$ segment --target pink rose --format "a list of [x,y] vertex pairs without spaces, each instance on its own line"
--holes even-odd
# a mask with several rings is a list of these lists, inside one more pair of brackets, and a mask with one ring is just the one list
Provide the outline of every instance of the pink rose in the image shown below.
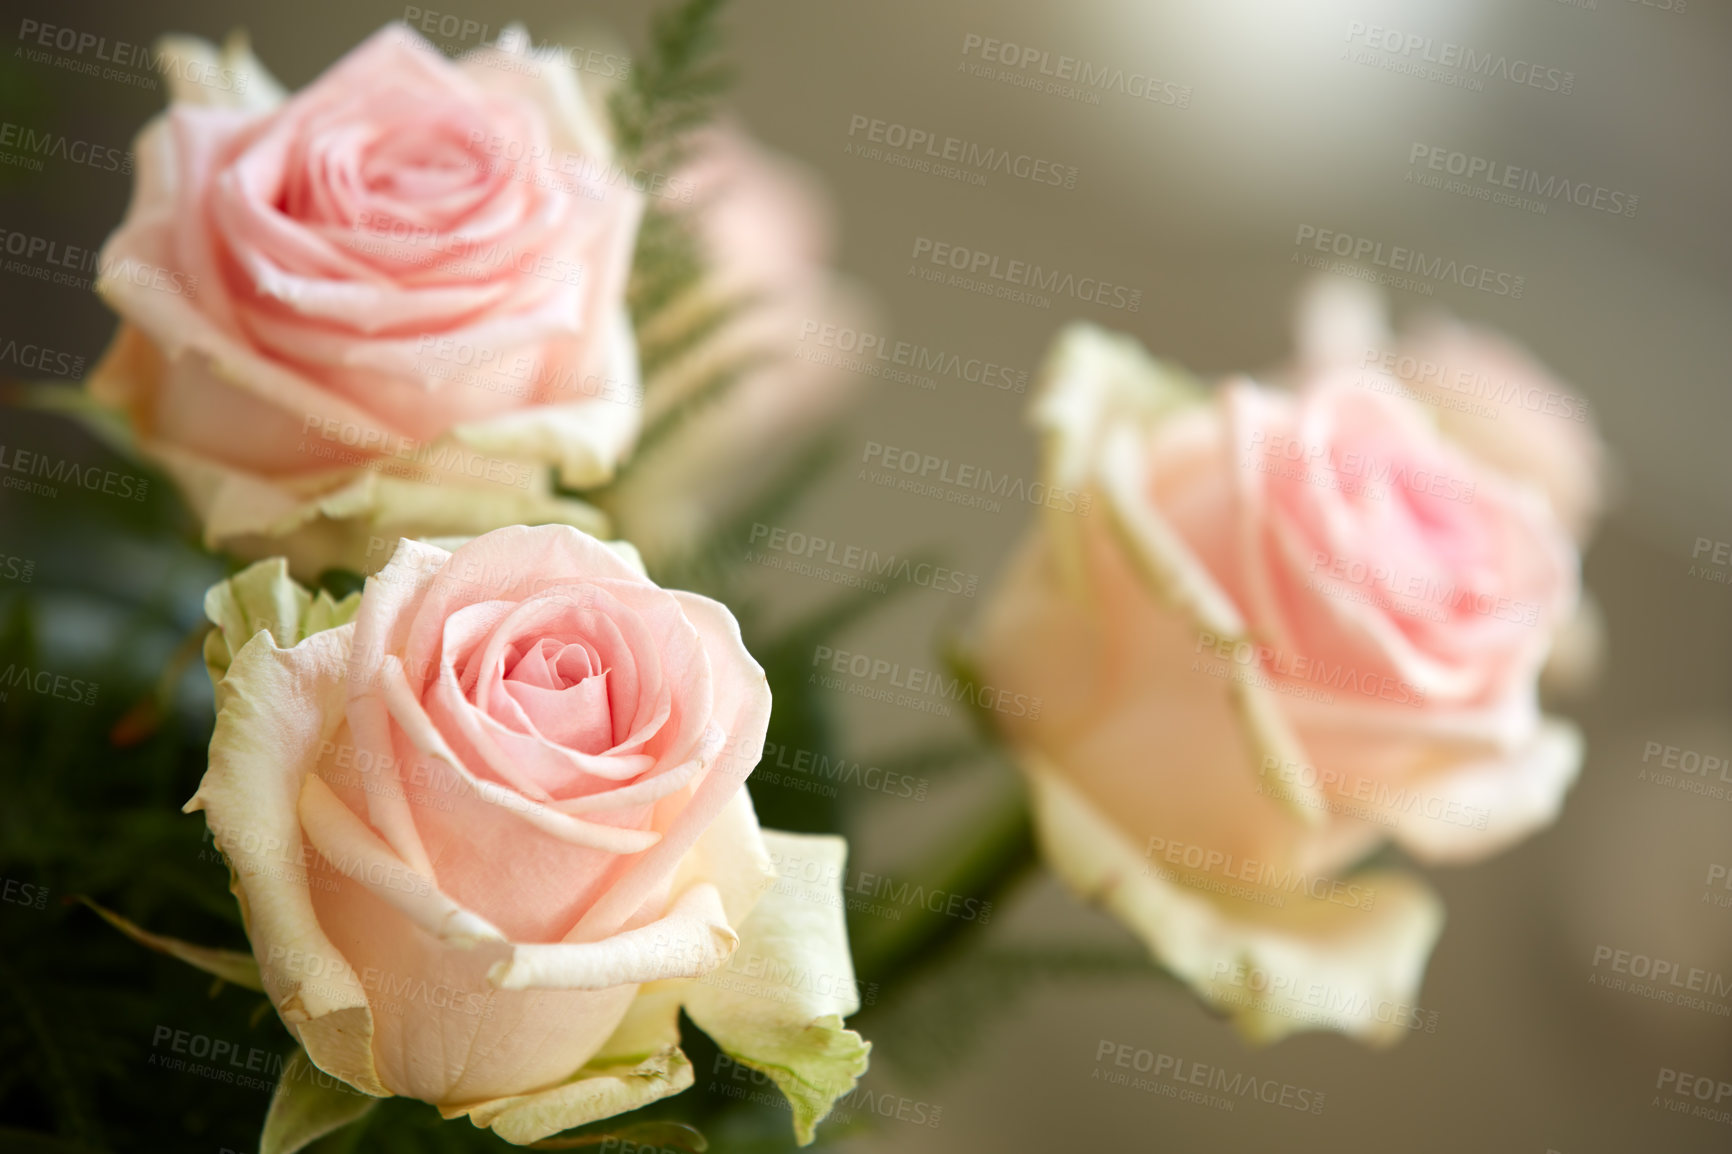
[[[1237,380],[1208,395],[1126,339],[1079,327],[1064,334],[1050,360],[1035,419],[1047,435],[1049,483],[1099,495],[1094,516],[1051,513],[1018,554],[982,620],[976,657],[987,682],[1046,702],[1038,718],[1004,717],[1005,731],[1032,780],[1043,843],[1056,868],[1082,892],[1099,895],[1143,936],[1159,959],[1262,1039],[1321,1025],[1388,1041],[1405,1027],[1368,1011],[1381,1002],[1411,1006],[1441,917],[1435,898],[1403,873],[1343,874],[1388,837],[1427,861],[1472,861],[1551,822],[1580,763],[1576,732],[1539,714],[1535,679],[1578,594],[1574,544],[1542,499],[1442,439],[1416,406],[1355,386],[1350,373],[1323,376],[1291,395]],[[1295,1012],[1318,989],[1324,1009]]]
[[[375,570],[386,558],[366,538],[474,532],[512,521],[564,520],[599,526],[594,509],[553,495],[547,465],[570,487],[594,486],[610,476],[638,430],[636,352],[622,301],[643,197],[608,174],[612,155],[604,120],[567,68],[530,50],[521,29],[453,64],[405,26],[377,32],[304,90],[285,99],[238,40],[223,55],[250,81],[239,93],[178,83],[171,106],[140,134],[138,179],[126,219],[102,251],[99,289],[124,320],[118,338],[90,382],[97,399],[124,408],[144,448],[175,476],[204,522],[207,541],[249,554],[286,551],[301,572],[336,564]],[[181,39],[164,44],[171,58],[215,54],[207,45]]]
[[1544,491],[1562,522],[1580,542],[1587,542],[1605,503],[1604,482],[1608,463],[1587,402],[1544,367],[1531,353],[1503,335],[1467,325],[1446,316],[1433,315],[1409,326],[1402,334],[1392,371],[1380,361],[1376,367],[1394,376],[1399,370],[1409,370],[1417,393],[1435,408],[1443,432],[1509,476],[1528,480]]
[[[219,708],[209,770],[187,809],[202,810],[228,858],[267,995],[316,1065],[370,1094],[415,1096],[523,1143],[684,1089],[693,1074],[677,1044],[681,1008],[727,1052],[787,1085],[803,1135],[865,1067],[865,1045],[841,1023],[857,1006],[839,898],[842,840],[761,832],[742,784],[761,753],[771,705],[767,683],[722,604],[652,584],[632,554],[558,525],[497,529],[454,550],[403,540],[389,565],[344,603],[311,598],[286,578],[281,560],[260,563],[212,590],[206,610],[219,627],[206,646]],[[817,886],[771,886],[778,855],[812,862]],[[761,976],[765,962],[828,979],[795,992]],[[748,948],[757,969],[736,975],[728,963],[736,948]]]
[[1494,331],[1467,325],[1444,314],[1428,314],[1392,333],[1380,292],[1364,283],[1322,275],[1308,283],[1301,297],[1296,319],[1299,377],[1352,367],[1359,372],[1361,386],[1419,401],[1433,411],[1444,434],[1507,475],[1533,484],[1543,492],[1579,543],[1585,544],[1607,500],[1605,488],[1610,463],[1587,401],[1513,340]]
[[[1614,463],[1601,439],[1588,402],[1509,337],[1438,313],[1425,315],[1392,333],[1382,295],[1364,282],[1319,275],[1302,291],[1296,319],[1297,379],[1354,370],[1359,387],[1416,401],[1428,407],[1444,435],[1510,478],[1536,486],[1581,548],[1586,548],[1615,486]],[[1592,685],[1605,661],[1605,631],[1596,600],[1585,590],[1574,616],[1561,631],[1543,674],[1542,688],[1557,695],[1578,694]]]

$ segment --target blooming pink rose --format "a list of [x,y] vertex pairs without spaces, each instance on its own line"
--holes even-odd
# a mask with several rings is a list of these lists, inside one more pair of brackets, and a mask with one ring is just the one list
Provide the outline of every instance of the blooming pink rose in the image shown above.
[[1560,519],[1578,541],[1587,542],[1605,503],[1604,481],[1608,463],[1587,402],[1542,365],[1533,354],[1503,335],[1436,314],[1407,327],[1395,352],[1394,371],[1409,370],[1410,379],[1401,378],[1435,408],[1442,431],[1506,474],[1531,481],[1547,495]]
[[[506,522],[553,520],[599,525],[593,509],[553,495],[547,465],[573,488],[604,482],[637,434],[636,352],[622,301],[643,197],[608,175],[612,155],[604,120],[567,68],[530,50],[520,29],[453,64],[405,26],[377,32],[304,90],[284,99],[239,42],[225,54],[253,82],[237,93],[178,83],[172,104],[138,138],[138,179],[127,217],[102,251],[99,290],[124,320],[117,340],[90,382],[98,399],[124,408],[144,448],[174,474],[204,522],[207,540],[245,553],[286,552],[302,572],[336,563],[375,570],[387,556],[366,556],[367,537],[477,532]],[[164,46],[171,58],[215,51],[182,39]]]
[[1432,410],[1445,434],[1505,474],[1538,486],[1579,543],[1585,544],[1607,500],[1606,483],[1610,463],[1587,401],[1509,337],[1434,312],[1392,334],[1381,294],[1366,283],[1333,276],[1318,276],[1301,293],[1296,319],[1297,375],[1302,378],[1349,367],[1359,370],[1360,386],[1419,401]]
[[[1533,485],[1543,493],[1580,548],[1586,547],[1616,483],[1614,462],[1601,439],[1588,402],[1529,352],[1504,335],[1433,312],[1392,333],[1381,293],[1363,282],[1323,274],[1310,281],[1300,295],[1296,319],[1296,365],[1289,373],[1298,380],[1355,369],[1358,386],[1425,404],[1446,436],[1508,477]],[[1560,632],[1542,677],[1542,689],[1558,695],[1577,694],[1592,685],[1605,661],[1605,631],[1596,600],[1585,590],[1573,618]]]
[[[316,1065],[370,1094],[413,1096],[523,1143],[681,1090],[693,1076],[677,1044],[681,1008],[727,1052],[787,1085],[803,1135],[864,1068],[865,1047],[841,1020],[858,1007],[840,909],[841,839],[760,832],[742,784],[761,753],[771,705],[767,683],[722,604],[653,585],[634,558],[566,526],[500,528],[454,550],[403,540],[389,565],[344,603],[311,598],[286,578],[281,561],[262,562],[212,590],[206,608],[218,628],[206,646],[219,706],[209,770],[187,809],[203,811],[230,864],[266,993]],[[770,886],[776,855],[812,863],[817,886]],[[828,979],[793,992],[761,974],[765,961]],[[731,973],[729,959],[742,942],[756,960],[751,973]]]
[[[1065,333],[1051,359],[1035,417],[1048,436],[1048,480],[1056,488],[1098,493],[1097,517],[1052,512],[1019,553],[986,610],[975,654],[985,681],[1044,701],[1039,716],[1004,716],[1003,727],[1033,781],[1043,841],[1058,870],[1083,892],[1100,895],[1145,938],[1160,959],[1263,1039],[1319,1024],[1387,1041],[1406,1026],[1369,1011],[1382,1002],[1411,1006],[1440,917],[1435,899],[1403,873],[1345,874],[1387,837],[1428,861],[1474,860],[1552,821],[1580,762],[1579,737],[1538,711],[1535,679],[1578,594],[1576,550],[1543,499],[1439,437],[1420,408],[1328,375],[1291,394],[1233,381],[1212,398],[1123,338],[1080,327]],[[1332,990],[1322,1010],[1296,1013],[1308,990]]]

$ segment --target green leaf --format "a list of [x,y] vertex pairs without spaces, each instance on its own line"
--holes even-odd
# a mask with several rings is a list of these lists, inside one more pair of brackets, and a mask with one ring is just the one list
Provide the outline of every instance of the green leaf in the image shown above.
[[152,933],[118,914],[103,907],[87,897],[80,895],[75,899],[92,910],[125,935],[148,948],[171,956],[238,986],[262,992],[263,988],[256,959],[251,953],[203,946]]
[[617,140],[626,158],[651,167],[663,166],[678,161],[682,135],[711,117],[714,98],[730,83],[730,73],[719,61],[720,34],[718,18],[726,0],[689,0],[655,14],[651,21],[650,49],[634,68],[628,81],[613,94],[611,105]]
[[357,1091],[313,1066],[303,1050],[297,1049],[285,1065],[267,1112],[258,1154],[295,1154],[313,1142],[358,1120],[374,1106],[377,1100]]

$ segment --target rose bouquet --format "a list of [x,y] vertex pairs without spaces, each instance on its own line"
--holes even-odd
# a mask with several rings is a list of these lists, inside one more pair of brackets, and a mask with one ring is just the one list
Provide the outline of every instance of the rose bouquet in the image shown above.
[[[83,898],[50,941],[5,937],[0,978],[22,993],[0,1033],[40,1059],[18,1073],[72,1149],[105,1148],[103,1100],[119,1100],[143,1150],[175,1131],[252,1143],[261,1151],[550,1148],[777,1149],[840,1137],[889,1114],[866,1082],[869,1054],[917,1078],[1038,977],[1106,973],[1175,978],[1255,1044],[1322,1029],[1379,1045],[1436,1025],[1422,987],[1445,907],[1415,868],[1486,858],[1554,822],[1580,769],[1584,741],[1549,696],[1591,675],[1599,639],[1578,570],[1604,497],[1604,456],[1582,400],[1507,339],[1439,317],[1393,332],[1378,300],[1331,281],[1303,293],[1294,357],[1262,376],[1207,385],[1120,335],[1075,325],[1059,333],[1034,390],[1044,506],[928,684],[979,708],[975,733],[830,760],[839,728],[820,662],[854,660],[833,642],[919,578],[853,588],[788,619],[758,596],[746,555],[833,460],[823,433],[861,378],[793,351],[816,316],[862,328],[870,307],[831,266],[832,225],[813,175],[718,116],[717,0],[688,0],[654,18],[642,57],[538,43],[516,25],[443,50],[408,23],[381,28],[296,93],[274,81],[244,40],[162,42],[169,106],[139,134],[133,199],[99,258],[96,286],[120,327],[71,408],[112,439],[138,506],[126,519],[82,508],[32,539],[105,542],[106,566],[55,565],[46,590],[0,601],[0,650],[33,686],[58,652],[114,671],[100,723],[26,714],[0,692],[0,759],[18,856]],[[972,764],[983,792],[893,877],[848,864],[861,804],[816,779],[816,761],[881,793],[924,798],[933,777]],[[1135,952],[1001,941],[991,918],[1041,862],[1135,936]],[[181,1080],[132,1085],[141,1064],[270,1094],[211,1106]],[[941,1108],[898,1097],[891,1113],[936,1127]]]

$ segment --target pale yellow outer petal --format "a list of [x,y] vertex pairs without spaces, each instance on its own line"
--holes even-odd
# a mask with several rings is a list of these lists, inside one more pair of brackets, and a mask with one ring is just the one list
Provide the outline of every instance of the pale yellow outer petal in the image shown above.
[[1103,905],[1138,936],[1160,962],[1207,1001],[1229,1015],[1244,1037],[1263,1044],[1303,1030],[1331,1029],[1383,1045],[1397,1040],[1412,1024],[1412,1012],[1428,958],[1443,923],[1442,903],[1413,876],[1401,873],[1366,873],[1344,879],[1376,894],[1371,908],[1347,906],[1293,892],[1279,908],[1213,894],[1160,877],[1120,830],[1035,755],[1021,755],[1031,783],[1037,828],[1044,854],[1054,869],[1078,895]]
[[687,1014],[730,1058],[771,1076],[789,1100],[797,1139],[803,1146],[813,1141],[815,1127],[866,1070],[870,1044],[843,1026],[843,1019],[860,1006],[848,947],[842,893],[847,843],[839,837],[766,831],[763,837],[782,875],[739,928],[741,943],[730,965],[690,985],[684,1002]]
[[367,997],[344,958],[322,929],[313,908],[305,862],[309,859],[297,816],[297,802],[304,782],[319,759],[321,744],[341,721],[353,624],[314,634],[292,648],[277,648],[269,632],[259,632],[236,652],[219,689],[219,710],[210,748],[209,767],[186,811],[204,811],[216,842],[230,861],[233,887],[256,955],[268,959],[273,946],[319,963],[292,968],[261,964],[262,984],[284,1022],[320,1068],[370,1094],[389,1096],[375,1069],[371,1048],[373,1025]]
[[282,87],[252,52],[247,34],[241,29],[232,30],[220,48],[201,38],[183,35],[163,36],[156,44],[159,66],[168,88],[170,102],[265,112],[278,106],[287,96]]
[[204,657],[213,685],[220,682],[234,654],[260,630],[268,631],[279,648],[289,648],[310,635],[351,621],[359,604],[359,593],[353,593],[339,601],[322,590],[314,596],[289,577],[286,562],[281,558],[271,558],[254,564],[208,590],[203,601],[206,617],[217,627],[205,638]]

